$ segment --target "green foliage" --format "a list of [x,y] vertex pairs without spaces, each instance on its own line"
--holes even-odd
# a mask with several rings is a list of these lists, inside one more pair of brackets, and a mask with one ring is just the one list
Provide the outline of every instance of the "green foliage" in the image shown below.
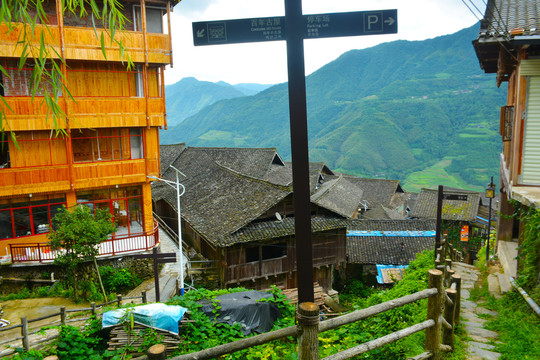
[[532,207],[526,207],[514,200],[512,204],[515,210],[514,216],[518,217],[523,226],[523,230],[521,234],[521,243],[519,249],[518,255],[520,266],[519,276],[517,280],[520,285],[528,290],[531,290],[538,287],[540,280],[540,211]]
[[[422,300],[384,313],[353,324],[341,327],[335,330],[324,332],[319,335],[321,358],[382,336],[426,320],[427,300]],[[404,279],[394,285],[391,289],[373,294],[367,298],[359,298],[355,301],[351,302],[355,308],[361,309],[420,291],[427,288],[427,271],[433,267],[433,250],[418,255],[416,260],[410,263]],[[425,333],[422,332],[376,350],[371,351],[363,355],[362,359],[404,359],[409,356],[414,356],[424,352]]]
[[86,336],[75,327],[69,326],[62,326],[60,331],[59,338],[56,345],[56,353],[60,360],[101,360],[102,358],[98,351],[95,350],[100,340],[99,338]]
[[140,278],[132,274],[129,270],[124,268],[118,269],[114,268],[111,266],[103,266],[99,268],[99,270],[106,292],[122,293],[126,291],[130,290],[138,286],[142,281]]
[[23,348],[17,348],[16,350],[15,348],[16,354],[10,359],[15,360],[41,360],[45,357],[42,352],[34,349],[31,349],[27,352],[25,352]]
[[355,301],[355,300],[367,298],[371,295],[377,291],[372,287],[365,285],[365,282],[359,279],[353,279],[348,281],[345,285],[343,291],[339,295],[340,302],[344,304],[348,304]]
[[72,275],[75,299],[77,299],[77,287],[76,278],[77,274],[81,269],[79,264],[96,258],[99,252],[98,248],[100,243],[108,239],[109,235],[116,231],[116,226],[112,223],[110,212],[105,209],[97,209],[94,215],[87,206],[76,206],[71,209],[62,208],[55,216],[52,220],[53,226],[53,230],[47,234],[49,241],[48,243],[53,251],[59,251],[53,263],[66,269]]

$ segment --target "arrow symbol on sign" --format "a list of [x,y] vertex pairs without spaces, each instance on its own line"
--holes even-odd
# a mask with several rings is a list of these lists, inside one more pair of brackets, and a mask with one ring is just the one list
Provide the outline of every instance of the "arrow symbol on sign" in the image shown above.
[[197,31],[197,37],[200,38],[204,37],[205,35],[205,29],[200,29],[198,30]]
[[387,24],[389,25],[387,26],[390,26],[396,21],[391,17],[388,18],[388,19],[383,22]]

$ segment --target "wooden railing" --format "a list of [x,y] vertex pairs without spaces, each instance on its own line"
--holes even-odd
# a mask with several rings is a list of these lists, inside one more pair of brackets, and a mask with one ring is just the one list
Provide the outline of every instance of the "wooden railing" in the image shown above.
[[[128,54],[132,61],[140,63],[145,62],[144,45],[144,36],[142,32],[126,31],[116,33],[115,40],[122,41],[125,51],[123,60],[117,44],[111,42],[107,31],[102,29],[95,29],[88,27],[80,27],[64,26],[64,37],[65,59],[113,61],[126,61]],[[160,64],[171,64],[171,48],[168,34],[161,34],[147,33],[148,62]],[[20,58],[24,46],[16,44],[23,31],[23,24],[16,26],[8,34],[8,26],[0,23],[0,57],[9,57]],[[38,48],[41,34],[45,37],[45,43],[51,47],[50,58],[55,58],[61,53],[60,44],[60,34],[58,25],[35,25],[35,30],[33,34],[33,40],[29,43]],[[101,46],[101,33],[104,33],[107,59],[104,58]],[[30,27],[27,32],[31,34]],[[30,34],[25,38],[30,39]]]
[[[156,223],[154,229],[148,232],[138,234],[134,234],[122,236],[116,236],[100,244],[98,256],[108,256],[137,251],[148,251],[155,247],[159,242],[159,233],[157,224]],[[12,263],[35,262],[49,262],[54,261],[59,252],[51,250],[51,247],[45,243],[38,243],[36,244],[23,244],[19,245],[13,244],[9,245],[10,249],[11,259]]]
[[226,283],[235,283],[254,279],[259,277],[266,276],[277,275],[289,271],[288,267],[283,263],[287,261],[287,255],[279,258],[259,261],[242,264],[232,265],[227,266],[226,274],[227,272]]
[[[148,102],[148,122],[146,118],[146,99],[141,97],[109,97],[105,98],[95,97],[76,97],[74,101],[70,101],[70,119],[72,128],[128,127],[159,126],[164,126],[165,105],[162,98],[150,98]],[[32,100],[31,96],[19,97],[7,97],[3,98],[11,110],[5,109],[5,119],[2,123],[3,130],[17,131],[30,129],[37,130],[49,130],[53,128],[52,114],[47,118],[47,107],[38,96]],[[57,128],[65,128],[65,123],[58,123]]]
[[60,191],[66,191],[70,189],[69,180],[68,165],[52,165],[50,166],[30,167],[26,168],[0,169],[0,196],[27,194],[27,190],[30,185],[33,193]]
[[327,360],[348,359],[411,335],[420,331],[426,330],[426,351],[411,359],[439,359],[441,352],[452,351],[454,343],[453,335],[454,325],[459,318],[455,310],[459,305],[459,299],[456,294],[460,285],[460,276],[454,275],[452,282],[454,289],[443,289],[444,275],[440,270],[433,269],[428,272],[429,280],[428,289],[364,309],[331,319],[319,323],[319,307],[312,303],[300,303],[298,310],[298,325],[289,327],[196,352],[171,358],[171,360],[184,360],[193,359],[204,360],[218,357],[255,346],[292,336],[299,336],[299,360],[318,360],[318,334],[323,332],[341,327],[423,299],[428,299],[428,313],[427,320],[409,327],[322,359]]
[[145,159],[137,159],[135,160],[107,161],[86,163],[77,163],[73,165],[74,173],[74,183],[76,188],[86,188],[94,186],[111,186],[123,184],[128,184],[136,182],[145,182],[146,178]]
[[[0,346],[12,343],[21,340],[23,349],[28,352],[31,348],[30,341],[30,336],[41,332],[41,328],[46,326],[65,325],[72,323],[85,321],[89,319],[93,316],[103,316],[97,311],[103,307],[117,303],[118,308],[122,305],[122,301],[141,299],[143,304],[147,304],[147,298],[146,293],[144,290],[140,296],[128,297],[117,296],[115,300],[99,304],[92,302],[90,308],[72,309],[67,309],[63,306],[58,309],[58,312],[48,315],[33,319],[29,319],[25,317],[20,318],[20,323],[18,324],[0,328],[0,334],[16,329],[20,329],[21,336],[17,336],[0,342]],[[55,318],[59,319],[45,323],[41,323],[39,327],[34,329],[29,328],[31,323],[40,322]],[[89,313],[90,316],[84,317],[79,317],[68,319],[68,313],[76,314],[79,313]],[[52,335],[40,340],[36,345],[56,339],[59,335]],[[15,351],[14,349],[3,354],[0,357],[13,354]]]

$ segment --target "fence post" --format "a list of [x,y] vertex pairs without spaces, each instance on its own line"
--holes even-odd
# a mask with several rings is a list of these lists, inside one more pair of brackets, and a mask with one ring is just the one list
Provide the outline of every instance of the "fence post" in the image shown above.
[[297,327],[299,347],[298,358],[300,360],[318,360],[318,337],[319,315],[319,306],[311,302],[305,302],[298,305],[297,314]]
[[430,297],[428,299],[427,318],[434,320],[435,324],[433,327],[426,329],[426,334],[425,347],[426,351],[431,351],[432,355],[431,360],[440,360],[441,330],[441,322],[444,291],[442,281],[443,283],[443,275],[442,271],[435,269],[428,270],[428,288],[435,288],[438,290],[438,294]]
[[48,356],[42,360],[58,360],[58,357],[55,355],[50,355],[52,356]]
[[461,294],[461,278],[459,274],[453,274],[452,277],[452,283],[456,283],[456,298],[455,317],[455,321],[454,319],[455,324],[459,324],[460,320]]
[[444,328],[443,331],[442,343],[450,346],[454,350],[454,329],[456,301],[457,296],[456,295],[456,290],[452,289],[446,289],[446,293],[452,302],[452,304],[446,304],[444,312],[444,318],[447,323],[451,325],[451,328]]
[[91,304],[91,315],[94,316],[96,315],[96,304],[97,303],[93,302]]
[[121,295],[117,295],[118,308],[119,307],[121,307],[122,297]]
[[66,325],[66,308],[67,307],[64,306],[60,307],[60,316],[61,324],[62,326]]
[[166,349],[165,345],[161,344],[157,344],[152,346],[148,349],[147,354],[149,360],[164,360],[167,358]]
[[30,348],[29,344],[28,325],[28,321],[27,317],[24,317],[20,319],[21,321],[21,327],[22,343],[24,350],[28,352]]
[[145,304],[147,303],[147,295],[146,291],[142,291],[142,303]]

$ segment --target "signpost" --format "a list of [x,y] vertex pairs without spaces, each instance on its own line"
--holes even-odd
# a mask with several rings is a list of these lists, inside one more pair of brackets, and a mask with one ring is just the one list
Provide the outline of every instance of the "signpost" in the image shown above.
[[149,259],[147,258],[153,259],[154,276],[155,284],[155,292],[156,302],[160,302],[159,277],[159,270],[158,265],[162,263],[167,263],[176,262],[176,253],[157,253],[157,248],[153,248],[152,254],[142,254],[134,255],[133,258],[138,259]]
[[314,302],[310,199],[306,96],[303,40],[331,37],[388,34],[397,33],[397,10],[385,10],[307,15],[303,15],[301,0],[285,0],[285,17],[272,17],[202,22],[193,23],[194,46],[286,40],[287,46],[289,105],[291,137],[291,146],[295,226],[298,296],[299,303]]
[[[397,33],[397,10],[364,11],[343,13],[333,13],[302,16],[301,29],[303,39],[384,34]],[[252,18],[218,21],[198,22],[192,23],[194,42],[194,46],[256,42],[286,40],[287,29],[285,16],[275,17]]]

